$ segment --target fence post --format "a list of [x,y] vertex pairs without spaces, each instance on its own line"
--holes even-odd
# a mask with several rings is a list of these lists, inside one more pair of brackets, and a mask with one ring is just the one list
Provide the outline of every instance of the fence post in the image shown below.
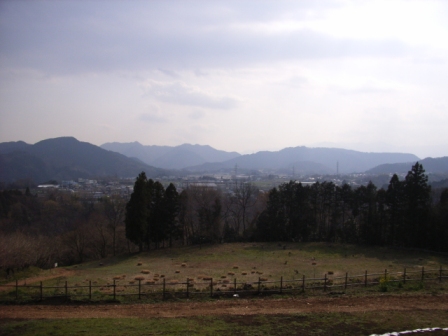
[[116,281],[117,280],[113,279],[113,298],[115,302],[116,299]]
[[442,265],[440,265],[439,276],[439,282],[443,281],[442,280]]
[[283,276],[281,276],[280,283],[280,293],[282,293],[283,281]]
[[367,269],[365,272],[365,287],[367,287]]
[[327,273],[325,273],[324,280],[324,292],[326,292],[327,286]]
[[347,288],[348,276],[348,272],[346,272],[345,281],[345,283],[344,290],[348,289]]
[[424,282],[424,267],[422,267],[422,272],[421,281]]
[[18,300],[18,280],[16,279],[15,291],[16,293],[16,300]]
[[166,281],[164,276],[163,281],[163,300],[165,300],[165,298],[166,292],[165,294],[166,288]]
[[189,278],[187,278],[186,283],[186,297],[189,298]]
[[261,278],[259,276],[258,285],[258,295],[260,292]]
[[43,289],[42,280],[40,283],[40,299],[42,302],[43,298]]
[[302,282],[302,291],[305,292],[305,275],[303,275]]
[[68,285],[66,280],[65,283],[65,298],[68,299]]
[[213,297],[213,278],[211,278],[210,281],[210,297]]
[[403,282],[405,285],[406,281],[406,267],[404,269],[403,278]]
[[236,292],[237,286],[236,288],[237,281],[235,277],[234,279],[234,293],[236,293]]
[[89,300],[91,300],[91,288],[92,290],[91,284],[91,280],[89,280]]
[[141,281],[142,280],[138,279],[138,298],[140,301],[141,297]]

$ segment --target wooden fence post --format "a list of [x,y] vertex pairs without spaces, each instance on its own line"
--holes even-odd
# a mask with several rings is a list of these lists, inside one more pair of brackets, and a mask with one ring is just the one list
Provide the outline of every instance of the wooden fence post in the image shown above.
[[302,291],[305,292],[305,275],[303,275],[302,282]]
[[364,282],[366,288],[367,286],[367,269],[365,272],[365,284]]
[[43,298],[43,289],[42,280],[40,283],[40,299],[42,302]]
[[165,300],[165,295],[166,295],[165,293],[166,289],[166,285],[165,276],[163,279],[163,300]]
[[346,272],[345,281],[345,283],[344,290],[348,289],[347,288],[348,276],[348,272]]
[[210,281],[210,297],[213,297],[213,278],[211,278]]
[[92,297],[91,288],[92,290],[91,284],[91,280],[89,280],[89,301],[90,301]]
[[326,292],[327,288],[327,273],[325,273],[324,280],[324,292]]
[[141,297],[141,279],[138,279],[138,298],[140,301]]
[[282,293],[283,281],[283,276],[281,276],[280,283],[280,293]]
[[113,298],[115,302],[116,299],[116,281],[117,280],[113,279]]

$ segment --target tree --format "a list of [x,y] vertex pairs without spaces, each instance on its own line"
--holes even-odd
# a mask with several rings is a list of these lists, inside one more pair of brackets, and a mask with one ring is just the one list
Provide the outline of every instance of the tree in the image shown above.
[[427,232],[427,228],[430,217],[431,201],[431,187],[427,184],[428,180],[422,165],[416,162],[406,176],[404,183],[404,189],[406,197],[406,202],[405,223],[406,227],[405,238],[406,244],[410,247],[422,247],[426,245]]
[[115,257],[117,250],[117,234],[119,227],[123,225],[124,220],[125,216],[126,205],[124,201],[121,197],[113,196],[104,200],[104,213],[107,219],[108,223],[108,227],[111,233],[112,237],[112,253]]
[[126,238],[138,246],[140,253],[143,249],[143,245],[147,236],[148,202],[149,194],[148,196],[147,179],[146,174],[143,172],[138,175],[135,182],[134,188],[129,201],[126,206],[125,225],[126,223]]
[[234,189],[234,195],[231,199],[234,217],[237,224],[236,232],[239,233],[240,228],[242,224],[242,231],[243,235],[245,235],[247,227],[249,220],[249,210],[256,204],[257,200],[258,189],[251,184],[250,183],[236,182]]
[[403,242],[401,238],[405,236],[404,235],[403,218],[404,214],[404,182],[399,181],[398,177],[395,173],[391,179],[388,186],[386,193],[387,217],[387,226],[388,226],[386,242],[391,245],[395,245],[399,242]]
[[171,182],[165,190],[163,205],[163,219],[169,241],[169,246],[172,247],[172,240],[180,237],[182,234],[180,227],[178,225],[177,217],[179,213],[179,195],[174,185]]

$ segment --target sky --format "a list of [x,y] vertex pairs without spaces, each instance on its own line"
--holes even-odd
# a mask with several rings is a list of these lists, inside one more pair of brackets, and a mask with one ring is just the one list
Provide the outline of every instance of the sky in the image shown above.
[[421,158],[448,156],[448,1],[394,1],[330,1],[309,0],[295,1],[196,0],[106,1],[47,1],[1,0],[0,5],[0,142],[21,140],[31,144],[50,138],[69,136],[97,145],[109,142],[139,142],[144,145],[176,146],[184,143],[209,145],[217,149],[244,154],[299,146],[344,148],[368,152],[400,152],[413,153]]

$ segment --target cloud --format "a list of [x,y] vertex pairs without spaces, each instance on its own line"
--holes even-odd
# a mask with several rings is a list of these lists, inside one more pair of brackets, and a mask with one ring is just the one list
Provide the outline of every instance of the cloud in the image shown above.
[[165,123],[169,122],[165,115],[162,114],[157,107],[153,106],[149,109],[152,111],[144,113],[143,113],[138,116],[138,120],[143,122],[150,123]]
[[231,109],[237,106],[237,100],[233,98],[225,96],[217,96],[206,92],[197,88],[187,86],[180,82],[164,83],[151,80],[146,85],[146,94],[162,102],[173,104],[208,108],[215,109],[222,109],[226,110]]
[[[167,3],[162,1],[138,2],[127,5],[123,2],[112,2],[113,6],[106,6],[101,2],[40,2],[8,2],[0,13],[0,41],[2,46],[1,57],[3,66],[32,68],[49,74],[65,74],[89,72],[132,71],[143,71],[149,68],[157,69],[167,75],[176,77],[176,69],[194,69],[240,67],[277,61],[351,57],[392,57],[403,56],[410,52],[410,47],[397,39],[367,40],[334,37],[322,32],[318,32],[297,24],[314,13],[326,6],[300,5],[285,1],[278,6],[269,3],[259,6],[244,2],[244,4],[220,2],[215,3],[201,2],[201,6],[190,6],[183,2]],[[292,23],[292,27],[283,24],[284,20]]]

